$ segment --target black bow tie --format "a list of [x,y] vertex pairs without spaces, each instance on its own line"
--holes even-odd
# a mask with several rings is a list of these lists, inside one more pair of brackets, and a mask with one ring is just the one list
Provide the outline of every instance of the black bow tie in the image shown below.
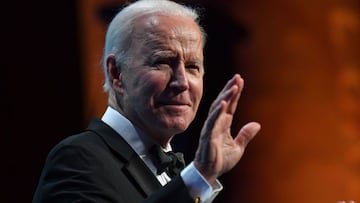
[[168,174],[170,178],[172,178],[178,175],[185,166],[185,162],[184,159],[183,154],[179,152],[175,153],[171,151],[167,152],[164,152],[162,148],[158,145],[154,145],[149,151],[156,167],[157,169],[157,174],[159,175],[165,172]]

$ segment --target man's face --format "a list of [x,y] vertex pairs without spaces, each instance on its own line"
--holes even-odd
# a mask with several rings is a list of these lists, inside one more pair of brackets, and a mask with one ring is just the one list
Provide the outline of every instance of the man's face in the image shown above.
[[197,111],[203,92],[203,77],[204,73],[203,62],[203,46],[202,35],[197,25],[192,19],[188,18],[160,15],[150,15],[139,18],[135,24],[134,38],[129,53],[129,60],[128,67],[121,69],[121,78],[123,87],[122,96],[122,108],[126,117],[151,136],[156,140],[163,143],[169,141],[173,135],[184,131],[193,120]]

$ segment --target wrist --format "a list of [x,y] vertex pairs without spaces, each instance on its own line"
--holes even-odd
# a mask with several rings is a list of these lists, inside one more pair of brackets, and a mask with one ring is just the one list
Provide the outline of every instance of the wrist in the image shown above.
[[210,166],[205,166],[205,165],[198,162],[199,161],[195,161],[193,162],[195,167],[203,177],[209,184],[214,184],[216,182],[217,178],[217,177],[214,173],[209,170]]

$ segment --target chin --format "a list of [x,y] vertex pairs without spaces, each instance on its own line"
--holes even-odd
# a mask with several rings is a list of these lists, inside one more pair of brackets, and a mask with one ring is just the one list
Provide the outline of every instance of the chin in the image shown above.
[[193,119],[193,117],[191,116],[184,116],[184,114],[180,115],[173,116],[175,115],[170,116],[168,115],[161,118],[160,118],[158,127],[164,132],[167,132],[167,134],[172,134],[172,135],[181,133],[185,131],[189,126]]
[[177,123],[175,124],[173,123],[169,125],[168,128],[170,130],[174,133],[171,134],[178,134],[183,132],[188,128],[189,124],[181,123]]

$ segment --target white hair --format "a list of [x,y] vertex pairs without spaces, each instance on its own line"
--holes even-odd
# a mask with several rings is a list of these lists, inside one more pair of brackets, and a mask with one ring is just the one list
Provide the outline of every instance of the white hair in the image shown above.
[[118,67],[125,67],[127,64],[127,55],[131,45],[132,37],[131,35],[134,28],[134,20],[139,17],[155,13],[159,13],[167,15],[187,17],[193,19],[198,25],[202,33],[204,44],[205,42],[205,33],[202,28],[199,24],[199,16],[198,11],[192,8],[167,0],[139,0],[125,7],[119,12],[118,12],[109,25],[106,35],[105,40],[105,44],[103,56],[103,61],[104,83],[103,87],[105,92],[109,92],[111,90],[110,86],[109,77],[107,72],[106,57],[110,54],[114,54],[116,58],[116,63]]

